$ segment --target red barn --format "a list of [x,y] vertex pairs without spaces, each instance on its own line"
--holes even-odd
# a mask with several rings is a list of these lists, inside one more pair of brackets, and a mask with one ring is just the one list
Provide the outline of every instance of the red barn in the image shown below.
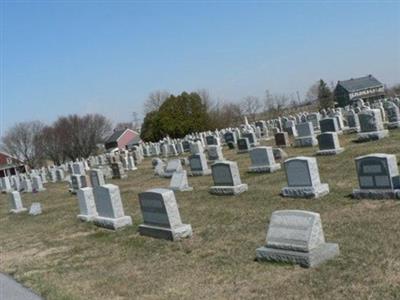
[[18,172],[25,172],[25,168],[24,163],[20,160],[4,152],[0,152],[0,177],[2,177],[14,175],[18,174]]
[[115,130],[113,134],[106,140],[105,145],[106,150],[109,150],[117,148],[122,149],[126,149],[127,145],[131,143],[132,141],[140,139],[139,133],[133,130],[129,129],[123,129],[121,130]]

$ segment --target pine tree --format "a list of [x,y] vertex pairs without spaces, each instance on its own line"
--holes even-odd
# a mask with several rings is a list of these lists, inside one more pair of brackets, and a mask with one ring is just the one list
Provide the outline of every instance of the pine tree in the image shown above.
[[325,82],[321,79],[320,78],[318,89],[318,98],[320,109],[325,108],[325,109],[333,106],[334,104],[333,96],[331,91],[330,89]]

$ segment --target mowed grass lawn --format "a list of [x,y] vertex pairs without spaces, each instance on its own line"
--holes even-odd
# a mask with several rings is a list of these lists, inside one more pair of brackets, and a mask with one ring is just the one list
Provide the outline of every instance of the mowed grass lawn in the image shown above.
[[[37,194],[22,194],[26,208],[34,201],[41,202],[44,210],[43,215],[31,217],[26,214],[10,215],[7,195],[0,195],[0,270],[9,274],[47,299],[339,299],[400,299],[400,202],[392,200],[354,200],[349,197],[353,188],[358,187],[354,157],[376,152],[400,155],[400,130],[390,132],[390,138],[362,144],[353,143],[354,135],[340,136],[340,141],[345,150],[341,155],[317,158],[322,182],[330,184],[330,194],[320,199],[287,199],[279,196],[280,189],[287,184],[283,170],[270,174],[246,174],[250,161],[248,154],[237,155],[233,150],[224,149],[225,158],[238,162],[243,183],[248,183],[249,190],[239,196],[212,196],[207,192],[212,183],[212,176],[189,178],[189,184],[195,188],[193,192],[175,193],[183,222],[193,225],[193,238],[178,242],[172,242],[139,236],[137,227],[142,222],[137,193],[156,187],[168,187],[170,180],[154,177],[150,159],[146,159],[126,180],[114,180],[110,182],[119,185],[126,214],[133,217],[133,227],[115,232],[77,221],[78,207],[76,196],[69,194],[65,183],[46,184],[47,191]],[[267,226],[272,212],[281,209],[301,209],[320,213],[326,241],[340,243],[340,256],[314,269],[305,269],[295,265],[254,262],[256,248],[265,244]],[[317,148],[287,148],[289,157],[300,155],[313,156]]]

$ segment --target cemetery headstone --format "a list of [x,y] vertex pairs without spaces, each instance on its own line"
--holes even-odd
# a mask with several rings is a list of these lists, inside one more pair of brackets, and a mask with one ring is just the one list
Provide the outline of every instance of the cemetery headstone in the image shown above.
[[23,180],[22,183],[23,192],[27,193],[31,193],[33,191],[32,187],[32,183],[30,179],[27,178]]
[[75,174],[71,175],[71,185],[70,191],[72,194],[76,194],[79,189],[82,188],[87,187],[88,185],[86,175],[82,175]]
[[94,219],[94,223],[98,226],[114,230],[127,226],[132,226],[132,220],[130,216],[125,216],[123,206],[121,199],[119,187],[115,185],[111,184],[104,184],[106,185],[99,186],[94,189],[94,196],[96,208],[98,215]]
[[126,174],[122,164],[121,162],[111,163],[112,174],[112,178],[115,179],[123,179],[127,178],[127,174]]
[[210,175],[211,171],[208,167],[206,158],[204,154],[205,153],[196,153],[198,154],[194,154],[189,157],[190,169],[191,169],[190,174],[192,176],[199,176]]
[[392,154],[385,154],[379,153],[377,154],[373,154],[357,157],[355,160],[359,184],[359,188],[353,190],[353,198],[379,199],[400,199],[400,180],[396,156]]
[[339,134],[343,133],[342,132],[339,128],[338,126],[337,119],[335,118],[326,118],[321,120],[320,121],[320,127],[321,133],[330,132],[335,132]]
[[29,211],[29,215],[35,216],[38,215],[42,214],[42,211],[41,204],[37,202],[33,202],[35,203],[32,203]]
[[360,122],[361,133],[360,131],[357,136],[359,141],[363,142],[364,141],[376,140],[381,139],[388,136],[388,130],[385,130],[383,125],[381,113],[379,109],[368,109],[362,111],[358,114]]
[[204,153],[204,149],[201,142],[200,141],[197,141],[190,143],[190,150],[191,154]]
[[276,146],[279,147],[289,147],[290,145],[289,136],[287,132],[279,132],[274,135],[275,141]]
[[43,186],[41,179],[39,176],[32,176],[32,189],[38,192],[46,190]]
[[27,209],[23,207],[21,196],[19,192],[18,191],[14,191],[9,194],[9,201],[11,209],[10,212],[15,214],[27,211]]
[[284,159],[289,156],[288,155],[285,151],[280,148],[273,148],[272,151],[273,151],[274,159],[276,160],[280,160]]
[[303,122],[305,123],[300,123],[296,125],[296,129],[298,133],[298,135],[295,139],[294,143],[296,147],[305,147],[316,146],[318,143],[314,135],[314,130],[313,126],[311,122]]
[[211,194],[218,195],[237,195],[242,193],[248,190],[248,185],[241,182],[240,175],[237,163],[232,161],[218,161],[211,166],[214,185],[209,190]]
[[174,172],[172,177],[171,179],[170,186],[169,188],[174,191],[191,191],[194,189],[188,185],[187,173],[186,170],[182,170],[180,171]]
[[317,136],[320,151],[317,151],[317,155],[335,155],[340,153],[344,151],[345,150],[341,147],[340,147],[338,135],[336,132],[325,132]]
[[133,170],[137,170],[137,166],[136,168],[135,163],[133,156],[132,155],[128,155],[128,159],[127,157],[128,163],[128,170],[133,171]]
[[58,181],[63,181],[65,178],[64,170],[60,168],[58,170],[57,168],[55,172],[57,180]]
[[91,169],[89,172],[89,176],[92,188],[106,184],[104,175],[101,169]]
[[385,109],[387,114],[388,120],[387,128],[390,129],[400,128],[400,110],[398,106],[394,103],[391,101],[387,101],[385,104]]
[[288,186],[283,188],[281,192],[282,196],[286,197],[301,198],[318,198],[323,196],[329,193],[329,188],[328,184],[321,183],[319,173],[317,162],[316,158],[310,157],[303,157],[299,156],[294,158],[288,159],[284,162],[285,171],[288,184]]
[[162,176],[164,177],[171,178],[174,172],[178,172],[182,171],[182,165],[180,159],[174,159],[169,161],[168,161],[167,165],[165,168],[164,173]]
[[84,187],[86,188],[82,188],[77,191],[78,202],[79,202],[80,213],[77,217],[81,220],[86,222],[93,221],[97,214],[96,208],[93,191],[93,188],[89,187]]
[[248,138],[249,143],[251,147],[254,147],[258,145],[260,143],[257,140],[257,138],[254,132],[252,131],[248,132],[244,132],[242,135],[242,138]]
[[208,157],[209,161],[224,160],[224,159],[221,146],[217,145],[209,145],[207,149]]
[[351,109],[347,112],[346,112],[345,116],[347,120],[348,130],[347,128],[346,132],[351,133],[358,133],[360,130],[360,125],[359,118],[356,112],[352,109]]
[[5,176],[6,177],[1,177],[1,191],[4,193],[8,193],[12,192],[11,182],[10,181],[9,177]]
[[262,173],[271,173],[281,169],[281,165],[280,164],[275,162],[275,159],[273,153],[272,147],[257,147],[250,150],[251,165],[249,168],[249,172]]
[[163,189],[152,189],[139,194],[139,200],[141,211],[143,216],[144,224],[139,226],[139,232],[141,235],[174,241],[193,236],[192,235],[192,229],[190,224],[183,224],[180,215],[175,196],[173,190]]
[[248,138],[240,138],[237,140],[237,144],[238,150],[237,152],[238,154],[245,153],[249,152],[250,148],[250,143]]
[[339,255],[339,248],[338,244],[332,243],[326,243],[319,214],[313,212],[298,210],[282,210],[273,212],[267,233],[266,246],[256,249],[256,257],[258,261],[268,261],[283,262],[297,264],[307,268],[317,266],[326,261],[334,257]]

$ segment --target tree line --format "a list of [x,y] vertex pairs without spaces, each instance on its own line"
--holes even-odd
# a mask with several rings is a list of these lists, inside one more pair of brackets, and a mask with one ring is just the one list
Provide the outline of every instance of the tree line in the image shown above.
[[86,158],[91,155],[96,154],[98,150],[98,145],[104,143],[105,139],[112,133],[112,122],[104,116],[97,114],[89,114],[82,116],[72,115],[59,117],[52,125],[46,125],[39,121],[20,122],[9,128],[2,138],[2,149],[11,155],[22,160],[32,168],[42,165],[45,160],[51,160],[58,165],[68,160],[75,160],[78,158]]
[[212,99],[206,90],[200,90],[191,93],[183,92],[182,94],[175,96],[166,91],[156,91],[151,93],[144,104],[145,117],[141,129],[141,138],[146,141],[157,141],[166,136],[174,138],[181,138],[191,132],[198,132],[206,130],[212,130],[236,126],[240,125],[243,121],[243,115],[247,116],[250,122],[259,119],[275,118],[291,111],[304,109],[305,106],[314,106],[313,109],[333,107],[334,100],[332,91],[324,81],[320,80],[311,86],[304,100],[300,100],[298,96],[279,94],[271,94],[267,89],[263,99],[253,96],[244,97],[239,103],[230,102],[226,103]]
[[[322,79],[313,84],[308,90],[304,99],[300,99],[298,95],[272,94],[266,90],[263,98],[252,96],[245,97],[239,102],[228,102],[212,99],[206,89],[190,93],[184,92],[179,95],[173,95],[166,91],[158,91],[152,92],[144,103],[144,111],[145,115],[140,131],[143,141],[158,141],[167,136],[174,138],[181,138],[189,133],[238,126],[243,123],[243,116],[247,116],[250,122],[260,119],[269,119],[295,112],[333,107],[335,103],[333,88],[333,84],[329,85]],[[84,116],[75,115],[59,117],[52,125],[47,125],[39,121],[24,122],[18,123],[11,127],[2,138],[1,148],[8,153],[22,160],[32,168],[41,165],[44,160],[51,160],[56,164],[60,164],[68,160],[74,160],[78,158],[85,158],[98,152],[98,145],[104,143],[106,139],[112,132],[112,122],[104,116],[99,114],[88,114]],[[129,128],[136,129],[138,125],[136,121],[132,123],[126,122],[116,124],[117,129]],[[400,85],[396,85],[385,91],[388,96],[400,95]]]

